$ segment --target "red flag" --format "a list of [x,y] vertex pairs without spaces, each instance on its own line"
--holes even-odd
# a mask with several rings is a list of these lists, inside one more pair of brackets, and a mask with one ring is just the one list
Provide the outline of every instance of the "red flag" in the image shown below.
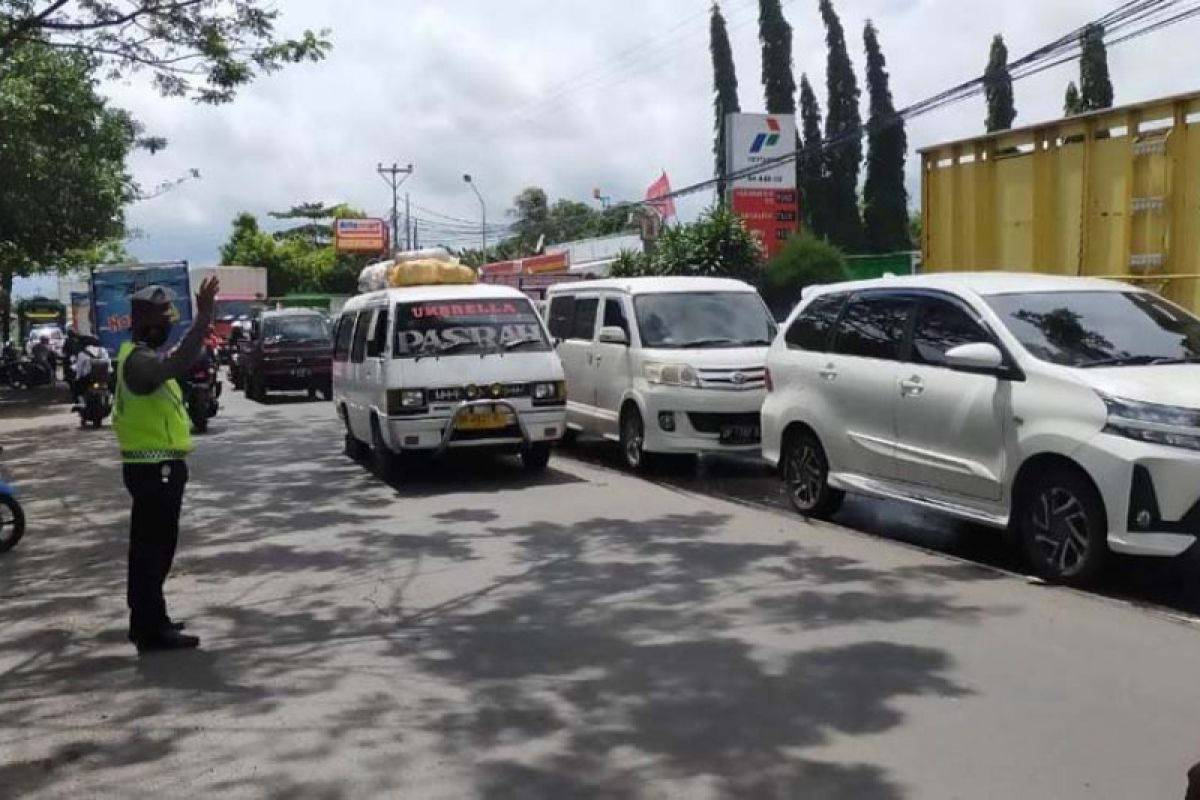
[[670,196],[671,192],[671,185],[665,170],[660,178],[649,187],[646,194],[647,205],[655,209],[664,221],[676,215],[676,209],[673,200]]

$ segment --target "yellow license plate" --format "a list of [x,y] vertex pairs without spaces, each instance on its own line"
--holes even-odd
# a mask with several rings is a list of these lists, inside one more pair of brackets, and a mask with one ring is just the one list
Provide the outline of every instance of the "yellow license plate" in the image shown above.
[[457,427],[461,430],[490,430],[508,427],[509,414],[501,413],[471,413],[459,415]]

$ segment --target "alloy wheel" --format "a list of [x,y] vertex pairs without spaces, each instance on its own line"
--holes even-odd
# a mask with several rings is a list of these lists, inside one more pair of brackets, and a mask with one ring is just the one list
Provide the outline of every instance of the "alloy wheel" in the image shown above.
[[825,471],[820,455],[809,441],[793,448],[787,463],[787,487],[794,505],[800,510],[811,510],[818,505],[825,482]]
[[1033,538],[1039,554],[1048,566],[1061,576],[1069,577],[1079,570],[1088,558],[1090,545],[1089,541],[1087,511],[1082,501],[1072,491],[1060,486],[1055,486],[1044,490],[1038,494],[1031,510],[1031,524],[1033,528]]
[[623,425],[624,432],[623,441],[623,450],[626,462],[630,468],[637,469],[641,467],[643,462],[644,430],[640,417],[636,412],[631,412],[626,415]]

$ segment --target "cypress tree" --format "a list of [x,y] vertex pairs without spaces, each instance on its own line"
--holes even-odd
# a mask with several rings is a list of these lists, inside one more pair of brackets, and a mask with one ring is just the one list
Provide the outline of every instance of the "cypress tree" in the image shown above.
[[774,114],[794,114],[796,110],[796,87],[793,74],[792,55],[792,29],[783,14],[780,0],[760,0],[759,15],[759,36],[762,48],[762,76],[767,112]]
[[1080,63],[1080,80],[1079,91],[1082,111],[1087,112],[1110,108],[1114,100],[1114,92],[1109,72],[1106,46],[1104,42],[1105,30],[1103,26],[1094,24],[1087,27],[1082,36],[1082,49]]
[[863,30],[867,65],[866,77],[870,102],[869,149],[863,199],[864,244],[869,252],[887,253],[910,249],[911,245],[908,228],[908,198],[904,176],[907,142],[904,120],[897,115],[890,90],[885,58],[879,44],[877,30],[869,20]]
[[823,171],[824,160],[819,151],[823,143],[821,108],[806,74],[801,76],[800,111],[803,136],[802,145],[804,151],[798,161],[798,185],[801,191],[801,209],[806,229],[823,239],[829,235],[825,211],[825,177]]
[[1002,36],[998,34],[993,39],[987,67],[984,76],[987,109],[986,130],[990,133],[1010,129],[1017,114],[1014,105],[1013,83],[1008,64],[1008,51]]
[[826,142],[835,143],[825,158],[826,191],[825,196],[829,239],[848,253],[860,253],[863,245],[862,227],[858,203],[858,183],[862,159],[861,118],[859,109],[860,91],[847,48],[843,28],[830,0],[820,0],[820,10],[826,29],[826,40],[828,48]]
[[1075,82],[1071,80],[1066,90],[1064,102],[1064,116],[1073,116],[1083,112],[1082,103],[1079,91]]
[[725,119],[726,115],[740,112],[736,72],[725,19],[718,4],[714,2],[711,9],[710,32],[710,48],[714,73],[714,96],[715,136],[714,153],[716,161],[716,175],[718,179],[718,203],[725,204],[726,185],[723,179],[728,170]]

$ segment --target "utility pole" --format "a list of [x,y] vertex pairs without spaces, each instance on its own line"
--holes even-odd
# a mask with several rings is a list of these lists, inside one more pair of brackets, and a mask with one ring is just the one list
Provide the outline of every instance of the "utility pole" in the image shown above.
[[399,216],[398,212],[399,188],[413,173],[413,165],[409,164],[401,169],[395,162],[389,167],[385,167],[381,162],[377,166],[377,172],[390,187],[392,192],[392,213],[391,217],[392,229],[392,245],[393,249],[399,246]]
[[487,232],[486,209],[486,204],[479,190],[470,174],[464,174],[463,179],[472,189],[476,195],[479,201],[481,209],[481,236],[482,250],[485,260],[487,257]]
[[406,239],[406,250],[413,250],[413,239],[412,222],[410,212],[410,198],[407,192],[405,194],[405,217]]

